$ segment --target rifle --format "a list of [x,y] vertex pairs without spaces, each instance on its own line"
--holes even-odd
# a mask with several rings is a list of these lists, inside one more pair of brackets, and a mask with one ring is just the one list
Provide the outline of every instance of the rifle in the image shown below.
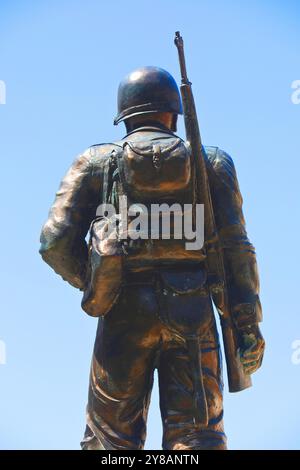
[[228,383],[230,392],[240,391],[251,386],[251,376],[245,373],[240,359],[239,350],[239,342],[238,333],[231,317],[228,298],[228,294],[224,264],[223,253],[216,226],[209,184],[206,164],[207,158],[202,144],[196,110],[191,83],[188,79],[187,75],[183,41],[179,31],[176,31],[174,41],[178,51],[181,74],[181,84],[180,88],[183,106],[184,118],[186,133],[186,138],[191,148],[192,164],[195,177],[196,189],[196,202],[200,204],[204,204],[204,221],[206,260],[206,264],[208,275],[208,282],[212,298],[219,314],[222,332],[227,369]]

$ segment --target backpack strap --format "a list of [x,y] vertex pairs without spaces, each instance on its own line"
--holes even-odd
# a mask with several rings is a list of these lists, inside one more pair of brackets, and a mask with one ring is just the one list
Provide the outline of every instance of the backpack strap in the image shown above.
[[111,193],[113,185],[114,179],[114,175],[116,171],[117,167],[117,157],[118,153],[122,152],[122,147],[119,142],[111,144],[113,147],[110,153],[106,159],[103,166],[103,178],[102,195],[102,199],[103,203],[111,202]]

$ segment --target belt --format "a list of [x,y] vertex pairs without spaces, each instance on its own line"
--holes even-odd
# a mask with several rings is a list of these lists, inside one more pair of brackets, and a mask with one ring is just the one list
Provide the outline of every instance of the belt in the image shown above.
[[151,269],[152,270],[136,272],[138,271],[133,272],[127,271],[129,272],[124,273],[123,284],[124,286],[139,285],[155,285],[158,278],[158,272]]

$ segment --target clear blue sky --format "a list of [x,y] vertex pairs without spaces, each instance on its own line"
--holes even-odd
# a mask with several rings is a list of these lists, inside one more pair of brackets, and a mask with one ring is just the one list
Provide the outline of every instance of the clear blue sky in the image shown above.
[[[77,154],[92,144],[120,138],[125,131],[112,125],[116,107],[116,93],[119,80],[132,69],[144,65],[159,65],[179,79],[176,50],[173,44],[174,31],[179,28],[184,37],[190,78],[193,83],[204,144],[220,146],[234,158],[244,199],[244,207],[249,235],[257,249],[261,278],[261,295],[265,318],[262,328],[268,344],[263,367],[253,378],[254,388],[238,394],[225,393],[225,423],[231,449],[300,449],[300,365],[291,363],[292,341],[300,339],[299,274],[299,142],[300,106],[291,103],[292,82],[300,78],[300,3],[295,0],[226,1],[210,0],[117,1],[77,0],[0,0],[0,79],[5,81],[7,90],[6,105],[0,105],[1,207],[1,296],[0,339],[6,343],[7,365],[0,365],[0,449],[76,449],[82,436],[90,360],[97,323],[80,310],[80,294],[55,275],[38,256],[39,234],[61,178]],[[147,448],[159,449],[161,441],[161,428],[156,389],[153,395],[149,421]],[[184,134],[182,122],[179,131]]]

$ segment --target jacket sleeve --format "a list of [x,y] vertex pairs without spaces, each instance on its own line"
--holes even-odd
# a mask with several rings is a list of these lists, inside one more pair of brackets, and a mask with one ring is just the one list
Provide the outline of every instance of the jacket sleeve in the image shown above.
[[95,215],[100,193],[99,178],[93,177],[92,153],[90,148],[76,159],[62,181],[54,202],[49,213],[48,219],[42,229],[40,240],[41,241],[40,252],[43,259],[60,275],[73,286],[80,289],[84,288],[88,256],[87,245],[85,239],[89,226]]
[[257,323],[262,320],[261,304],[259,298],[259,280],[255,250],[247,236],[242,206],[243,202],[233,161],[228,154],[217,148],[207,150],[208,160],[208,170],[212,200],[217,228],[223,252],[226,281],[230,312],[235,324],[239,328]]

